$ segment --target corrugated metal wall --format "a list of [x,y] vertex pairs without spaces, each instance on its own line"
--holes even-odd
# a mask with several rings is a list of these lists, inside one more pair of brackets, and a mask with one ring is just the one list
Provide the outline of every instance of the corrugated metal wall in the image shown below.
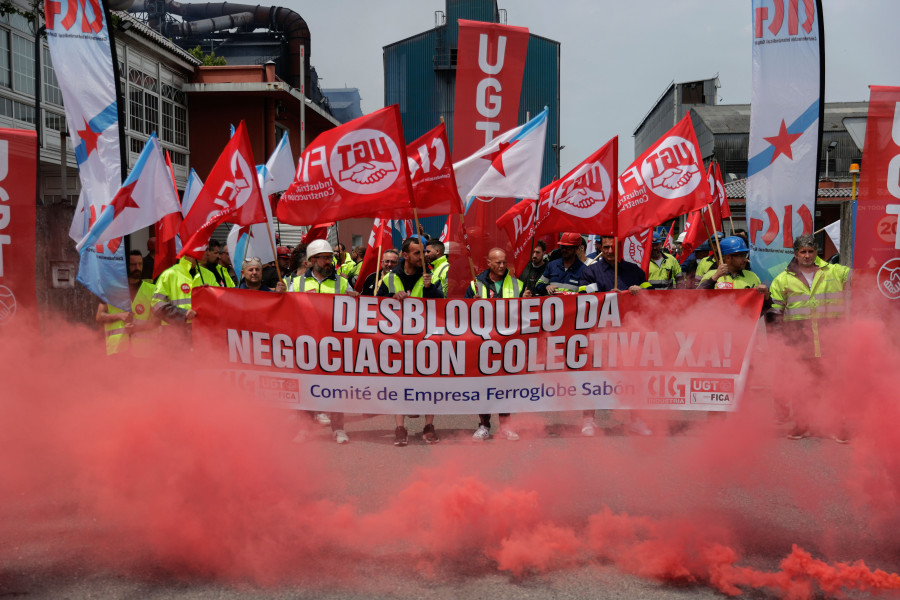
[[[497,23],[499,16],[496,0],[447,0],[447,24],[384,47],[385,105],[399,104],[407,144],[411,142],[437,125],[443,115],[451,144],[453,135],[453,111],[455,88],[455,68],[459,18]],[[550,110],[542,181],[542,185],[549,183],[557,173],[557,148],[559,144],[559,113],[560,43],[533,34],[529,41],[527,58],[520,101],[519,122],[524,124],[526,112],[535,117],[547,105]],[[430,235],[438,235],[443,227],[445,218],[436,217],[422,220],[423,226]]]

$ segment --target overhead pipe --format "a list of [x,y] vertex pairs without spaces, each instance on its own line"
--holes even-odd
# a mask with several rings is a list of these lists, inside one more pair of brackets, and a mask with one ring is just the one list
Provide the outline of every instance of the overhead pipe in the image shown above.
[[[262,28],[284,32],[288,47],[288,61],[291,85],[301,88],[301,77],[303,77],[304,89],[309,89],[308,76],[304,76],[301,66],[301,47],[304,48],[305,61],[308,63],[310,55],[310,31],[304,19],[295,11],[282,7],[272,7],[224,2],[216,3],[182,3],[175,0],[165,0],[166,12],[181,16],[186,23],[178,24],[170,23],[171,33],[179,36],[199,35],[237,27]],[[146,0],[130,8],[129,12],[148,12],[148,4],[153,0]]]

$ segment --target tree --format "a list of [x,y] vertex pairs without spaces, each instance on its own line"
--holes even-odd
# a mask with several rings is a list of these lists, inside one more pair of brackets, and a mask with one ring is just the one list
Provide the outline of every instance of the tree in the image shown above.
[[202,66],[224,66],[228,63],[225,58],[220,56],[216,56],[214,52],[207,54],[203,52],[200,45],[197,46],[188,50],[189,53],[202,62]]

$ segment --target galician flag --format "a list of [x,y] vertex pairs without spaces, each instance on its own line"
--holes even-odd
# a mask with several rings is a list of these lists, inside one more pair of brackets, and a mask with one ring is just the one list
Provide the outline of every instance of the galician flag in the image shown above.
[[454,169],[458,190],[467,211],[476,196],[484,202],[496,198],[537,198],[540,192],[540,180],[544,156],[548,108],[543,111],[530,121],[499,136],[470,156],[454,164]]
[[148,140],[135,166],[111,202],[102,211],[85,236],[76,246],[79,253],[87,246],[101,244],[150,226],[169,214],[179,212],[180,206],[155,132]]

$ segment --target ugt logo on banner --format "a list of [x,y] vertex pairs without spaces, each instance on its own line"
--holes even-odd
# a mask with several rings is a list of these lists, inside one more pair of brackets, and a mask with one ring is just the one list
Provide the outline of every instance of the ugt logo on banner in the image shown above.
[[329,161],[329,166],[338,184],[347,191],[358,194],[375,194],[384,191],[396,181],[401,169],[401,156],[399,150],[393,140],[381,131],[373,129],[360,129],[349,132],[339,140],[333,149]]

